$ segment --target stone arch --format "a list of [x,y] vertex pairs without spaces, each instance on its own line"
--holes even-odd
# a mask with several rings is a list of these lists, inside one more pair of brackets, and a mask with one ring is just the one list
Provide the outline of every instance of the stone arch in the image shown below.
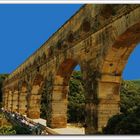
[[52,119],[48,120],[48,125],[53,128],[65,128],[67,125],[67,106],[68,98],[69,82],[72,72],[75,67],[78,63],[78,62],[72,59],[67,59],[63,61],[58,68],[58,69],[55,76],[54,75],[53,86],[51,97],[51,118]]
[[27,115],[29,118],[36,119],[40,118],[40,110],[41,96],[41,92],[44,79],[42,75],[38,73],[37,73],[31,84],[32,85],[31,90],[28,96],[28,102]]
[[[103,53],[99,71],[98,72],[99,76],[98,76],[96,81],[97,87],[96,94],[97,92],[97,102],[96,106],[92,106],[96,108],[95,118],[96,116],[97,120],[95,124],[95,130],[89,129],[88,128],[88,133],[93,132],[97,130],[102,132],[102,129],[106,124],[109,118],[114,115],[118,113],[119,113],[119,106],[120,98],[119,93],[122,73],[129,57],[132,52],[140,40],[140,22],[131,23],[130,25],[124,26],[122,25],[128,23],[128,21],[123,21],[124,23],[120,25],[117,24],[112,28],[116,31],[112,31],[110,35],[111,35],[110,43],[109,44],[111,45],[105,48]],[[91,108],[90,105],[86,105],[89,106],[86,108]]]
[[125,30],[122,34],[118,36],[111,47],[107,50],[103,63],[101,70],[102,73],[110,74],[115,76],[116,75],[121,76],[125,66],[131,53],[132,53],[137,44],[140,42],[140,23],[138,23]]

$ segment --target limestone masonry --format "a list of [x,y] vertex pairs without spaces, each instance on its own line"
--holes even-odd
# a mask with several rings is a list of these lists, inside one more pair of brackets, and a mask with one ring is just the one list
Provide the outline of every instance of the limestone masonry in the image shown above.
[[3,87],[3,106],[6,110],[19,112],[31,118],[35,119],[40,117],[40,101],[42,92],[46,92],[47,96],[47,124],[52,128],[62,128],[67,126],[67,110],[69,83],[70,76],[74,68],[77,64],[80,65],[83,77],[85,91],[86,103],[85,109],[86,113],[86,134],[93,134],[101,130],[106,124],[109,118],[113,115],[119,113],[119,104],[120,100],[119,91],[121,80],[121,76],[129,56],[140,40],[140,5],[136,5],[128,4],[130,5],[91,4],[85,5],[73,16],[55,33],[32,55],[12,73],[10,75],[5,81]]

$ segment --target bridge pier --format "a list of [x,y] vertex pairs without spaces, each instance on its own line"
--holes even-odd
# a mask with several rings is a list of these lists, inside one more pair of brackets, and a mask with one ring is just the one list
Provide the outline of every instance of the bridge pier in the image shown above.
[[27,109],[27,98],[26,100],[27,94],[27,89],[24,87],[23,87],[19,95],[19,100],[18,109],[17,109],[20,114],[25,115],[26,115]]
[[90,81],[89,85],[87,82],[87,85],[88,89],[86,89],[88,92],[86,96],[86,124],[85,133],[88,134],[92,134],[100,132],[102,132],[102,128],[105,127],[110,117],[119,113],[120,107],[119,109],[120,94],[119,96],[120,81],[120,77],[112,76],[105,76],[105,79],[103,75],[102,78],[100,80],[96,80]]
[[66,128],[67,126],[67,111],[66,113],[67,109],[67,102],[53,101],[52,103],[52,107],[51,122],[50,127],[53,128]]
[[51,98],[52,101],[51,106],[51,112],[50,127],[53,128],[63,128],[67,127],[67,111],[68,97],[68,93],[69,87],[65,82],[65,81],[64,77],[59,75],[58,77],[57,75],[53,86],[52,100]]
[[40,101],[41,95],[39,94],[40,86],[38,85],[34,85],[32,89],[30,94],[28,95],[28,99],[27,112],[27,116],[32,119],[36,119],[40,118]]
[[6,111],[8,108],[8,90],[4,90],[3,93],[4,93],[3,96],[3,106]]
[[8,103],[7,110],[10,111],[12,110],[12,91],[9,91],[8,96]]
[[12,103],[13,101],[12,106],[12,111],[17,112],[18,110],[18,91],[16,89],[13,93],[13,99]]
[[38,99],[40,95],[32,95],[29,97],[30,103],[27,108],[27,116],[32,119],[36,119],[40,118],[40,105],[39,101],[40,103],[40,99]]

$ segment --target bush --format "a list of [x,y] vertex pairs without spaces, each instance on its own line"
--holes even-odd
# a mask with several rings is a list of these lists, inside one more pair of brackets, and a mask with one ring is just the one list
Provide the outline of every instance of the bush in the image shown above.
[[120,110],[121,108],[121,114],[117,115],[114,116],[110,118],[108,122],[106,127],[103,129],[103,133],[106,134],[140,134],[140,99],[140,82],[138,81],[123,81],[121,85],[120,93],[121,99]]
[[132,113],[136,110],[139,105],[140,107],[140,84],[138,84],[134,81],[123,81],[121,85],[120,93],[121,101],[120,108],[122,113],[129,114],[127,113]]
[[31,134],[31,130],[30,132],[29,128],[23,127],[17,126],[19,125],[14,125],[13,128],[16,132],[16,134],[20,135],[23,134]]
[[136,111],[135,109],[135,112],[127,114],[127,115],[122,114],[113,116],[110,120],[109,118],[109,120],[106,127],[103,129],[103,133],[106,134],[140,134],[140,107],[138,107]]
[[121,115],[115,115],[109,119],[106,127],[104,128],[103,129],[103,133],[106,134],[115,134],[116,132],[116,128],[119,122],[124,118],[125,118],[125,115],[123,114],[119,114]]
[[8,74],[0,74],[0,102],[2,102],[2,87],[3,81],[4,81],[7,76],[8,78]]
[[3,126],[5,127],[0,127],[0,135],[15,135],[16,133],[16,131],[10,126]]
[[85,118],[85,99],[83,85],[81,77],[82,77],[80,71],[74,71],[71,77],[69,85],[68,102],[69,100],[68,105],[68,122],[73,122],[80,123],[84,122]]

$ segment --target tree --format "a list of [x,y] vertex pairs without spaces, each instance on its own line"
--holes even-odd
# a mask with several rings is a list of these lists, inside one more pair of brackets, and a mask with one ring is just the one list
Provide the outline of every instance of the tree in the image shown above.
[[2,87],[3,81],[4,81],[7,76],[8,78],[8,74],[0,74],[0,102],[2,102]]
[[[85,99],[83,87],[82,78],[81,78],[82,76],[80,71],[74,71],[71,77],[69,84],[68,102],[68,122],[83,122],[84,120],[85,113],[84,112],[85,103]],[[46,119],[47,115],[46,117],[46,113],[47,107],[46,109],[47,103],[48,94],[47,96],[45,89],[42,94],[41,103],[41,117],[45,119]]]
[[120,106],[121,110],[121,114],[116,115],[110,118],[107,124],[107,126],[103,129],[103,133],[106,134],[140,134],[140,99],[140,86],[139,81],[123,81],[121,85],[120,94],[121,98],[121,102]]
[[103,133],[106,134],[140,134],[140,106],[138,106],[136,110],[132,113],[126,114],[122,114],[116,115],[110,118],[108,122],[106,127],[103,129]]
[[69,85],[69,89],[68,102],[69,100],[68,107],[68,122],[84,122],[85,118],[85,111],[84,113],[85,107],[85,99],[83,85],[82,80],[82,76],[80,71],[74,71],[71,77]]
[[2,126],[4,127],[0,127],[0,135],[12,135],[16,134],[16,131],[10,126]]
[[121,101],[120,107],[121,111],[121,112],[126,114],[129,113],[133,113],[134,111],[135,110],[136,110],[139,105],[140,107],[140,85],[138,84],[134,81],[123,81],[121,85],[120,93]]

